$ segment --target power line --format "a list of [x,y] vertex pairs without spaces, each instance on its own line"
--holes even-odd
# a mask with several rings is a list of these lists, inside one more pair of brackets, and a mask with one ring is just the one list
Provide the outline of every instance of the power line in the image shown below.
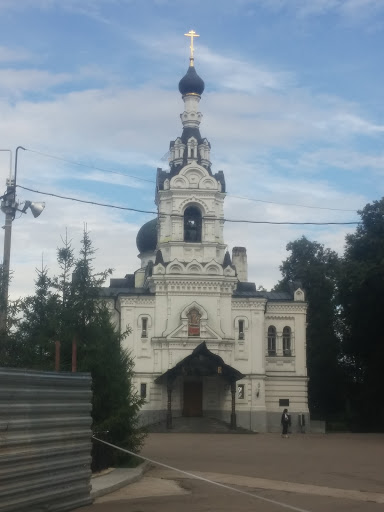
[[[18,188],[40,194],[73,201],[98,206],[141,213],[147,213],[164,217],[184,217],[180,214],[170,214],[160,213],[156,211],[151,211],[113,205],[106,203],[102,203],[75,198],[67,196],[64,196],[52,193],[40,191],[19,185],[17,185]],[[202,217],[203,219],[212,220],[218,220],[223,222],[240,223],[259,224],[282,225],[356,225],[361,223],[359,221],[343,222],[293,222],[261,221],[234,219],[211,217]]]
[[155,181],[131,175],[114,170],[110,170],[79,162],[72,161],[61,157],[55,156],[45,153],[38,151],[25,148],[27,151],[38,154],[43,156],[61,161],[75,165],[92,169],[97,170],[103,172],[119,175],[146,182],[155,183]]
[[[146,182],[151,183],[156,183],[156,181],[132,175],[118,171],[110,170],[103,168],[79,162],[77,162],[60,157],[52,155],[35,150],[25,148],[27,151],[35,153],[43,156],[61,161],[75,165],[108,173],[122,176],[137,180]],[[291,206],[303,208],[316,209],[322,210],[337,211],[352,212],[356,213],[356,210],[350,209],[346,209],[326,207],[313,206],[293,203],[284,203],[275,201],[271,201],[254,198],[251,198],[246,196],[242,196],[226,193],[227,197],[232,197],[244,200],[255,202],[278,205],[283,206]],[[165,159],[163,157],[161,160]]]
[[22,186],[17,184],[16,186],[19,188],[36,193],[40,194],[59,198],[87,204],[117,209],[137,212],[142,213],[148,213],[157,215],[159,213],[156,211],[150,211],[137,209],[126,207],[118,206],[104,203],[100,203],[92,201],[84,200],[67,196],[58,195],[58,194],[51,193],[40,191]]
[[283,203],[272,201],[263,200],[254,198],[250,198],[245,196],[240,196],[231,194],[227,194],[228,196],[237,198],[250,201],[265,203],[278,205],[289,206],[299,207],[304,208],[315,209],[326,210],[337,211],[352,212],[356,213],[356,210],[350,209],[345,209],[325,207],[312,206],[293,203]]

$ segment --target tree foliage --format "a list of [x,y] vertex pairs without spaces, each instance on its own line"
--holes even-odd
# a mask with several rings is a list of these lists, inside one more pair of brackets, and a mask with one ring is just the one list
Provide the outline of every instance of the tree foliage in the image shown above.
[[359,213],[362,221],[354,233],[347,236],[339,288],[339,297],[341,312],[343,341],[342,348],[344,356],[343,363],[347,371],[349,396],[355,426],[360,429],[384,429],[384,409],[382,402],[384,387],[382,375],[382,367],[384,359],[384,340],[382,332],[381,315],[384,310],[384,198],[366,205]]
[[93,394],[93,429],[98,432],[108,430],[110,441],[133,451],[139,449],[144,436],[138,427],[138,412],[142,402],[132,387],[133,365],[132,357],[121,347],[121,340],[130,333],[130,326],[122,336],[114,327],[107,304],[100,295],[101,288],[112,269],[97,273],[93,266],[95,252],[88,231],[84,229],[79,256],[75,256],[71,242],[66,235],[63,239],[63,246],[58,249],[57,257],[60,270],[59,275],[50,278],[45,267],[37,271],[34,295],[25,298],[20,305],[21,317],[12,336],[20,355],[18,359],[13,358],[13,365],[35,369],[54,370],[55,341],[61,341],[61,370],[71,371],[72,349],[73,341],[77,346],[77,370],[81,372],[90,372],[92,376]]
[[338,411],[343,416],[349,427],[356,430],[384,430],[384,407],[382,403],[384,388],[382,369],[384,358],[384,342],[381,325],[381,315],[384,309],[384,199],[366,205],[359,213],[361,222],[353,233],[346,236],[345,254],[341,258],[321,244],[310,241],[304,237],[288,244],[287,248],[291,253],[281,266],[283,278],[276,288],[287,289],[290,281],[298,280],[302,281],[308,303],[307,326],[307,358],[309,379],[309,403],[311,412],[326,418]]
[[307,317],[307,366],[309,378],[308,392],[309,396],[309,406],[313,417],[326,417],[336,412],[341,406],[342,397],[340,392],[342,380],[339,362],[340,349],[336,326],[337,320],[337,312],[336,295],[339,266],[339,258],[335,252],[325,248],[321,243],[308,240],[305,236],[288,244],[287,249],[291,254],[282,264],[280,268],[283,278],[274,289],[289,291],[292,287],[292,283],[296,282],[296,286],[301,286],[305,291],[308,304]]

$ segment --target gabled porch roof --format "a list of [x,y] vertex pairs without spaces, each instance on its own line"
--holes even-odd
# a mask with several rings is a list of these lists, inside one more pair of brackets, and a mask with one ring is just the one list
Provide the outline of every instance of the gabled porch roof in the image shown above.
[[224,362],[222,358],[209,350],[206,345],[205,340],[195,348],[191,354],[178,363],[172,368],[168,370],[156,379],[154,383],[161,384],[171,382],[175,380],[179,376],[210,376],[217,375],[230,382],[234,382],[246,377],[242,373]]

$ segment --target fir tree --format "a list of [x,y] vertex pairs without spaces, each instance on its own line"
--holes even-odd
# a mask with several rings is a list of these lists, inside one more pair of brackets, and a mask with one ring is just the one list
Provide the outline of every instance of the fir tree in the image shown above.
[[93,402],[92,413],[94,431],[109,431],[109,440],[113,443],[134,451],[139,449],[143,440],[143,434],[138,427],[138,411],[143,402],[132,387],[133,365],[132,357],[121,347],[121,340],[131,332],[130,326],[122,335],[114,327],[107,304],[100,294],[101,287],[113,270],[109,269],[98,273],[93,266],[95,252],[88,232],[85,226],[83,233],[79,257],[75,257],[71,242],[66,233],[62,247],[57,250],[57,257],[60,270],[59,275],[50,279],[46,268],[42,268],[37,274],[35,294],[22,302],[22,318],[15,333],[16,339],[23,355],[20,366],[43,369],[53,369],[54,361],[54,341],[61,341],[61,369],[68,372],[71,368],[72,343],[75,339],[77,346],[77,369],[81,372],[90,372],[92,377]]

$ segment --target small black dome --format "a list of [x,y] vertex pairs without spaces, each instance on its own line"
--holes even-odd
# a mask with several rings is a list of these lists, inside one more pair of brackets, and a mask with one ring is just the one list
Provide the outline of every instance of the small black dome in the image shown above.
[[156,218],[144,224],[140,229],[137,235],[136,239],[136,243],[139,253],[149,252],[153,252],[156,250],[157,242],[157,218]]
[[196,71],[194,66],[190,66],[187,72],[184,77],[180,80],[179,85],[179,90],[182,95],[191,94],[196,94],[201,95],[203,92],[205,87],[204,82],[199,76]]

